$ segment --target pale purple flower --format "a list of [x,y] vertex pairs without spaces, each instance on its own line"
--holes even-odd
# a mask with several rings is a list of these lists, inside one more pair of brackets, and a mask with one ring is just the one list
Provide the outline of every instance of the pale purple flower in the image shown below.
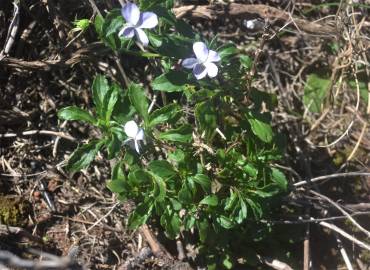
[[133,3],[128,2],[121,10],[122,15],[126,21],[126,25],[119,31],[118,35],[127,38],[133,38],[134,34],[140,42],[143,46],[147,46],[149,44],[149,40],[146,34],[142,29],[150,29],[155,27],[158,23],[158,19],[156,14],[152,12],[145,12],[141,13],[138,7]]
[[130,141],[132,141],[134,142],[134,146],[138,154],[140,154],[139,143],[140,140],[144,140],[144,130],[137,125],[135,121],[131,120],[132,121],[128,121],[124,126],[124,130],[128,138],[123,142],[126,143]]
[[218,72],[218,68],[214,62],[217,62],[221,60],[220,56],[216,51],[210,50],[207,47],[203,42],[195,42],[193,45],[193,50],[196,58],[187,58],[182,61],[182,67],[189,69],[193,69],[193,73],[195,77],[199,80],[203,78],[207,75],[211,78],[215,77]]

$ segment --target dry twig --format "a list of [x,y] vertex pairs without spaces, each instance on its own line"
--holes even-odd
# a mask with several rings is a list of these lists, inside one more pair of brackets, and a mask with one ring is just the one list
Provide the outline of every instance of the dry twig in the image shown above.
[[62,132],[58,132],[46,130],[33,130],[29,131],[25,131],[19,134],[13,133],[0,134],[0,138],[9,138],[21,136],[41,135],[45,135],[52,136],[60,137],[70,141],[75,142],[76,140],[75,138],[68,134]]
[[309,179],[309,180],[300,181],[296,183],[293,184],[294,187],[299,187],[309,184],[321,181],[326,180],[337,178],[341,178],[359,176],[370,176],[370,172],[350,172],[348,173],[339,173],[323,176],[321,176]]
[[[240,17],[244,19],[253,19],[257,13],[261,17],[270,21],[275,21],[282,24],[293,21],[290,13],[267,5],[243,4],[231,3],[223,6],[217,5],[210,5],[202,6],[192,5],[175,8],[172,10],[178,18],[188,16],[208,19],[209,20],[215,20],[221,17]],[[303,19],[297,18],[293,18],[295,25],[302,31],[310,34],[321,35],[328,37],[334,37],[336,33],[336,29],[331,26],[313,22]]]

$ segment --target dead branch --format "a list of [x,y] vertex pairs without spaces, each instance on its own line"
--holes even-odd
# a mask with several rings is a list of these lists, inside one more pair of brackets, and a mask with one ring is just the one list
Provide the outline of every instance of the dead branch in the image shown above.
[[0,66],[3,65],[7,67],[13,68],[17,68],[31,70],[36,70],[40,71],[41,70],[48,71],[54,68],[68,68],[78,63],[83,61],[92,60],[94,55],[97,54],[102,55],[107,53],[111,50],[103,45],[105,44],[100,42],[96,42],[90,44],[85,47],[78,50],[72,54],[70,58],[66,59],[54,60],[39,60],[29,61],[11,57],[6,57],[0,61]]
[[[261,5],[230,3],[231,4],[220,6],[222,5],[206,5],[202,6],[194,5],[184,6],[172,9],[177,18],[188,16],[199,18],[204,18],[210,20],[215,20],[219,18],[224,18],[225,16],[232,17],[236,17],[246,19],[253,19],[256,14],[265,19],[272,21],[276,21],[277,23],[284,24],[292,22],[292,17],[288,12],[272,7],[265,5]],[[331,26],[294,17],[293,20],[295,25],[302,31],[308,34],[322,35],[328,37],[335,37],[337,32],[335,28]]]
[[34,235],[28,232],[22,228],[13,226],[3,225],[5,224],[0,224],[0,235],[3,234],[15,234],[28,239],[37,243],[43,243],[43,240],[37,236]]
[[352,236],[346,232],[335,225],[323,221],[318,224],[320,225],[336,232],[344,237],[353,243],[357,245],[362,248],[366,249],[366,250],[370,251],[370,246],[367,244],[363,242]]
[[19,134],[13,133],[0,134],[0,138],[9,138],[21,136],[40,135],[46,135],[59,137],[67,140],[75,142],[76,140],[75,138],[68,134],[61,132],[52,131],[46,130],[32,130],[30,131],[25,131]]
[[289,265],[276,259],[265,257],[258,255],[257,255],[260,261],[265,264],[276,270],[294,270]]
[[50,254],[46,257],[44,252],[42,255],[48,259],[46,260],[30,260],[21,258],[15,255],[8,251],[0,250],[0,265],[2,264],[7,266],[19,268],[24,269],[76,269],[74,270],[81,269],[85,269],[80,266],[69,256],[65,257],[58,257]]
[[364,228],[348,213],[340,206],[328,197],[324,195],[319,193],[312,190],[309,191],[309,192],[319,197],[320,198],[324,199],[330,203],[331,204],[348,218],[352,223],[356,227],[370,238],[370,232],[368,231]]
[[[344,215],[340,216],[338,216],[323,218],[314,218],[304,219],[300,219],[300,217],[296,220],[261,220],[262,223],[277,224],[295,225],[296,224],[314,223],[318,223],[322,221],[330,221],[347,219],[348,217]],[[355,216],[361,216],[365,215],[366,216],[370,216],[370,211],[366,211],[364,212],[356,212],[351,214],[350,216],[354,217]]]
[[150,230],[148,226],[145,224],[141,226],[139,230],[144,236],[150,247],[152,251],[155,256],[160,256],[158,255],[163,254],[167,255],[168,258],[172,259],[172,255],[162,246],[161,245],[153,234]]
[[351,172],[347,173],[340,173],[329,175],[316,177],[309,180],[300,181],[296,183],[292,184],[296,187],[299,187],[308,184],[324,180],[327,180],[335,178],[341,178],[359,176],[370,176],[370,172]]

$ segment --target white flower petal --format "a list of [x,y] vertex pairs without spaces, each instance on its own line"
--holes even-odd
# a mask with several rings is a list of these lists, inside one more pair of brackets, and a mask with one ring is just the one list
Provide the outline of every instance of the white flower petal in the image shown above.
[[136,28],[135,29],[135,34],[137,38],[144,47],[145,47],[149,44],[149,40],[146,34],[142,29]]
[[209,50],[208,59],[207,57],[207,62],[217,62],[221,60],[220,56],[219,55],[216,51],[212,50]]
[[127,22],[133,26],[137,24],[139,20],[140,16],[140,11],[136,4],[128,2],[121,10],[121,13],[124,18],[125,18],[126,22]]
[[141,128],[140,128],[135,138],[135,140],[144,140],[144,130]]
[[193,50],[195,54],[197,59],[201,62],[205,62],[207,60],[209,52],[207,46],[202,42],[195,42],[193,45]]
[[124,36],[126,38],[131,38],[133,37],[135,32],[134,33],[134,28],[130,26],[125,26],[119,31],[118,36]]
[[137,136],[139,129],[139,128],[135,121],[131,120],[132,121],[128,121],[124,126],[124,130],[125,132],[128,137],[133,139]]
[[148,29],[153,28],[158,25],[158,18],[156,14],[152,12],[142,12],[144,13],[140,14],[140,18],[136,27],[141,28],[146,28]]
[[201,64],[196,64],[193,69],[193,73],[197,80],[199,80],[203,78],[207,75],[207,69],[205,65]]
[[139,145],[137,140],[134,140],[135,148],[138,154],[140,154]]
[[218,67],[213,63],[209,62],[210,63],[205,63],[207,73],[210,78],[212,78],[216,76],[217,76],[218,71]]
[[187,58],[182,61],[182,66],[185,68],[189,69],[193,69],[194,67],[198,62],[199,61],[195,58]]

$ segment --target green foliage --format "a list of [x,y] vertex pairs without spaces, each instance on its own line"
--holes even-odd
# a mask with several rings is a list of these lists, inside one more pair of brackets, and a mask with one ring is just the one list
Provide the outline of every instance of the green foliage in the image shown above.
[[177,104],[173,103],[156,110],[150,115],[149,126],[151,127],[155,126],[159,124],[172,123],[178,119],[181,115],[181,107]]
[[189,143],[191,140],[191,136],[192,128],[190,125],[184,124],[178,128],[169,130],[165,132],[160,133],[159,138],[164,140],[166,141],[170,141],[184,143]]
[[66,107],[58,111],[58,117],[64,120],[77,120],[89,123],[91,124],[95,124],[96,123],[96,119],[88,112],[87,111],[82,109],[75,106],[68,106],[70,107]]
[[208,100],[197,104],[195,108],[195,116],[199,124],[199,127],[201,132],[205,132],[205,137],[208,141],[212,138],[215,131],[218,125],[217,124],[217,109],[215,105],[212,101],[213,100]]
[[251,113],[246,116],[251,127],[253,133],[260,139],[264,142],[268,143],[271,142],[273,136],[273,132],[268,120],[263,118],[265,118],[263,115],[254,113],[254,114]]
[[98,141],[94,140],[87,144],[85,144],[76,149],[71,156],[68,161],[67,168],[69,170],[72,172],[76,172],[81,170],[87,168],[94,159],[97,153],[100,149],[103,143],[102,141]]
[[159,77],[155,78],[153,82],[152,81],[152,86],[154,90],[169,92],[179,92],[183,91],[184,87],[188,82],[188,74],[182,71],[174,71],[172,70],[168,72],[159,76]]
[[321,112],[323,102],[324,102],[326,96],[329,89],[328,88],[330,84],[330,80],[326,78],[321,77],[318,75],[313,73],[308,76],[304,90],[304,94],[303,101],[304,105],[312,112],[317,113]]
[[102,75],[98,75],[95,79],[93,83],[92,89],[93,99],[96,109],[96,111],[99,117],[104,118],[105,111],[104,108],[106,104],[104,104],[105,99],[109,88],[107,79],[103,76]]
[[75,20],[73,23],[74,27],[75,26],[72,30],[73,31],[86,31],[87,29],[90,25],[90,20],[88,19],[82,19],[78,20]]
[[[132,40],[118,37],[118,32],[125,23],[119,10],[112,10],[104,17],[96,16],[94,24],[98,36],[109,48],[123,54],[128,54],[147,59],[154,78],[147,90],[135,81],[125,89],[101,75],[96,76],[92,86],[92,96],[95,107],[95,115],[73,106],[59,110],[60,119],[83,121],[96,126],[101,132],[101,137],[77,148],[68,161],[68,169],[74,172],[88,167],[100,150],[105,157],[116,160],[107,187],[123,201],[132,199],[137,205],[128,220],[128,226],[134,229],[154,218],[160,223],[169,238],[174,239],[183,231],[197,230],[200,248],[207,244],[213,246],[208,265],[232,269],[236,264],[235,258],[225,251],[230,244],[227,234],[240,231],[243,227],[255,223],[270,212],[272,202],[287,190],[288,182],[283,173],[270,165],[282,157],[280,140],[271,127],[271,112],[277,104],[277,96],[254,89],[245,90],[245,72],[251,68],[253,61],[249,56],[241,54],[234,44],[229,43],[219,46],[216,38],[209,43],[211,48],[219,53],[221,60],[217,65],[219,69],[218,77],[196,80],[192,72],[181,68],[180,60],[193,55],[192,43],[202,39],[183,21],[177,20],[171,11],[172,1],[154,1],[140,0],[141,9],[155,12],[159,17],[159,26],[147,32],[151,46],[142,52]],[[321,92],[328,87],[327,81],[314,74],[308,77],[304,102],[316,101],[312,109],[318,109],[324,96]],[[145,130],[144,150],[137,153],[130,143],[135,143],[133,136],[125,133],[123,126],[131,120],[144,124],[140,127]],[[155,94],[158,99],[149,113],[149,103]],[[258,228],[254,227],[250,233],[258,239]],[[243,101],[247,95],[250,104],[246,105]],[[158,61],[151,61],[151,57],[159,57]]]
[[133,106],[136,110],[139,115],[144,119],[145,123],[147,123],[149,118],[148,111],[148,104],[144,89],[139,85],[137,84],[131,84],[128,89],[128,93],[130,101]]

